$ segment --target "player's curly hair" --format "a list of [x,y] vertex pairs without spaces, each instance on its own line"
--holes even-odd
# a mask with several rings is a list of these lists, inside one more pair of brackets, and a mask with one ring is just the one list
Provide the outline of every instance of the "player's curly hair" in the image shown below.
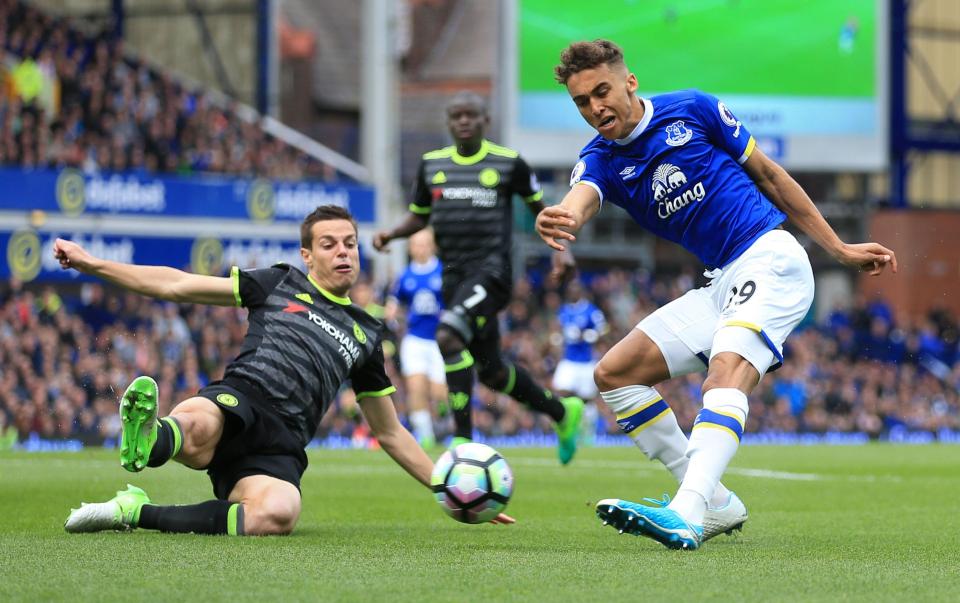
[[598,39],[591,42],[584,41],[574,42],[561,52],[560,59],[560,64],[555,67],[555,78],[557,82],[565,85],[571,76],[581,71],[594,68],[602,64],[615,65],[624,65],[624,56],[622,50],[617,44],[605,39]]
[[316,222],[331,220],[346,220],[351,222],[357,231],[357,222],[348,210],[342,207],[334,205],[323,205],[318,207],[305,217],[300,227],[301,246],[308,249],[312,248],[313,238],[312,227]]

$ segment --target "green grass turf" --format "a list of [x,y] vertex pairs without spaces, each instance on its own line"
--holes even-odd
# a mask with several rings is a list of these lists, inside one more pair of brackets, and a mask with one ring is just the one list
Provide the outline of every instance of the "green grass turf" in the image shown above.
[[211,497],[206,475],[175,465],[134,475],[120,469],[114,451],[54,454],[0,453],[0,601],[62,600],[67,601],[312,600],[335,601],[655,601],[956,600],[960,586],[958,502],[960,498],[960,447],[871,445],[860,447],[743,447],[724,482],[741,494],[752,516],[741,536],[715,538],[697,552],[670,551],[655,543],[600,527],[590,504],[598,498],[655,496],[674,487],[667,473],[631,448],[584,450],[569,468],[558,467],[552,450],[503,449],[516,475],[516,492],[507,510],[519,520],[515,526],[463,526],[444,516],[426,489],[416,484],[379,451],[313,451],[304,483],[304,510],[295,533],[290,537],[240,538],[161,534],[147,531],[69,535],[61,527],[70,508],[82,501],[103,501],[128,482],[144,487],[159,504],[195,502]]
[[[572,41],[610,38],[623,48],[628,66],[637,74],[642,92],[661,92],[694,87],[716,94],[740,94],[842,97],[873,97],[875,17],[874,0],[633,0],[521,0],[519,26],[519,70],[521,91],[565,92],[552,78],[561,50]],[[849,16],[856,16],[860,26],[853,52],[845,55],[838,50],[839,31]],[[671,9],[676,17],[670,22],[664,17]]]

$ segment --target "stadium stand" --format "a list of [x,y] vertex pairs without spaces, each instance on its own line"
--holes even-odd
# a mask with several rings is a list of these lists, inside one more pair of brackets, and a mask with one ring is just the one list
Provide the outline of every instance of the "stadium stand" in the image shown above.
[[[114,439],[119,431],[116,398],[132,378],[142,373],[157,376],[162,394],[161,414],[167,412],[171,401],[183,399],[222,374],[225,365],[238,350],[245,331],[245,310],[160,303],[93,284],[84,284],[76,297],[60,297],[52,287],[27,290],[14,285],[0,295],[0,438],[75,439],[93,445]],[[858,299],[851,308],[835,310],[823,324],[809,324],[788,342],[786,366],[766,378],[751,398],[750,433],[862,433],[872,438],[883,437],[896,428],[930,432],[960,429],[960,356],[957,343],[958,317],[937,311],[906,324],[897,324],[885,303]],[[547,383],[560,356],[555,315],[561,297],[520,280],[506,314],[503,344],[509,356],[531,368],[536,377]],[[687,286],[690,275],[660,279],[644,273],[616,270],[593,277],[590,289],[595,301],[610,318],[611,331],[601,342],[601,348],[616,341],[662,300]],[[538,437],[552,432],[551,427],[508,398],[478,387],[475,396],[475,426],[486,436]],[[699,376],[673,380],[660,388],[684,428],[690,428],[699,407]],[[367,444],[348,390],[343,393],[335,411],[323,421],[318,437],[338,436]],[[618,435],[618,427],[602,406],[597,435]],[[402,390],[397,397],[399,412],[405,413]]]
[[4,88],[0,100],[0,122],[3,134],[0,143],[0,163],[25,167],[75,167],[87,172],[108,171],[203,173],[207,172],[262,176],[287,180],[303,178],[331,180],[336,174],[330,167],[264,132],[257,123],[241,119],[235,106],[203,91],[191,90],[169,74],[125,53],[123,42],[104,33],[84,35],[65,20],[55,19],[22,2],[4,0],[0,2],[0,47],[4,49],[0,70]]
[[[122,42],[104,33],[90,34],[16,0],[0,0],[0,78],[0,164],[24,168],[79,168],[87,172],[223,173],[289,180],[334,178],[334,170],[266,133],[257,123],[242,119],[235,106],[207,92],[192,90],[168,73],[126,53]],[[115,438],[119,425],[115,400],[134,376],[147,373],[158,377],[167,413],[171,402],[184,399],[221,374],[243,340],[245,310],[161,304],[88,283],[71,289],[23,288],[13,280],[0,290],[0,448],[31,436],[99,443]],[[900,428],[930,432],[960,428],[958,316],[943,310],[912,318],[896,316],[883,301],[857,299],[850,308],[837,309],[822,324],[809,324],[787,341],[787,365],[763,380],[752,397],[748,433],[860,432],[878,438]],[[532,281],[520,280],[506,314],[503,344],[509,356],[530,368],[537,379],[548,383],[560,355],[555,314],[561,298]],[[687,272],[667,279],[640,272],[613,270],[590,279],[591,293],[610,321],[611,331],[598,346],[600,353],[656,308],[690,288],[695,277]],[[486,435],[550,434],[552,428],[507,398],[481,388],[476,391],[476,427]],[[699,376],[690,376],[659,387],[684,428],[689,428],[700,405]],[[347,390],[321,426],[320,436],[363,437],[354,405]],[[617,425],[601,403],[600,434],[619,435]],[[402,389],[396,400],[404,413]],[[432,107],[423,119],[436,119]]]

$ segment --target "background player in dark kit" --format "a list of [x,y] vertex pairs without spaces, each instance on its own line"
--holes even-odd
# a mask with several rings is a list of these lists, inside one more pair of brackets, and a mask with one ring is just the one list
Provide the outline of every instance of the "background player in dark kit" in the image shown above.
[[376,234],[373,247],[382,251],[391,240],[407,237],[430,224],[433,228],[443,271],[443,312],[435,336],[445,363],[449,400],[457,424],[453,445],[472,439],[470,397],[474,382],[474,365],[482,384],[507,394],[534,410],[545,413],[555,420],[559,443],[558,452],[561,463],[567,464],[575,454],[577,434],[584,402],[576,397],[560,398],[534,381],[524,369],[502,359],[497,314],[508,303],[512,282],[510,255],[513,226],[511,204],[514,193],[521,196],[534,216],[543,210],[542,191],[532,170],[516,151],[494,144],[483,137],[490,120],[484,100],[475,93],[458,93],[446,107],[447,125],[456,145],[425,153],[419,167],[407,218],[393,229]]

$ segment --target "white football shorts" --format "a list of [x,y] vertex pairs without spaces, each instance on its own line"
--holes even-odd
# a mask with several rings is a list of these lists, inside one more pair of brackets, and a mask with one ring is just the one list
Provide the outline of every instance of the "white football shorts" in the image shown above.
[[672,377],[705,370],[710,358],[718,353],[728,351],[737,353],[750,362],[762,376],[769,370],[779,368],[783,361],[783,345],[786,338],[808,312],[814,298],[814,279],[808,256],[795,237],[785,230],[777,229],[764,234],[735,260],[721,270],[715,270],[707,275],[713,277],[707,286],[692,290],[646,317],[636,326],[655,342],[663,354]]
[[444,362],[437,344],[435,340],[430,340],[411,335],[407,335],[402,338],[400,349],[400,356],[401,372],[404,377],[415,375],[427,375],[430,382],[442,384],[446,384]]
[[585,400],[592,400],[598,393],[594,378],[594,370],[597,362],[579,362],[563,359],[558,363],[553,376],[553,389],[572,393]]

